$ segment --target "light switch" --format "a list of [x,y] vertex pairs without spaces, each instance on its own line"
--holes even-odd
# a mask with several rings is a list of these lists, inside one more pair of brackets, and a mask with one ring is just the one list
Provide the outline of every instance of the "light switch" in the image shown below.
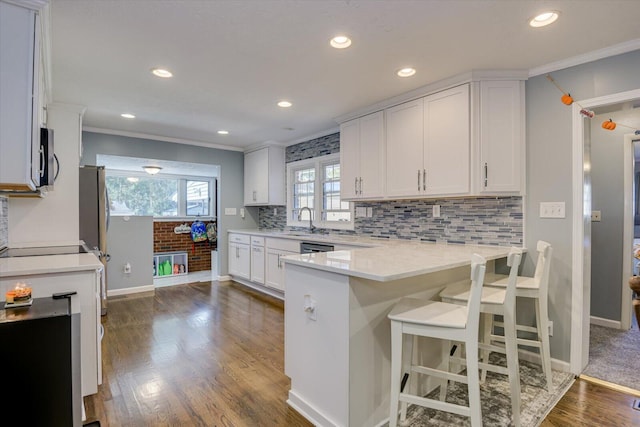
[[366,210],[366,216],[367,218],[371,218],[373,215],[373,211],[372,207],[367,207]]
[[355,210],[356,218],[359,218],[366,217],[366,207],[356,207]]
[[235,208],[225,208],[224,213],[229,216],[233,216],[237,214],[237,209]]
[[540,205],[540,215],[539,213],[540,218],[565,218],[565,202],[541,202]]

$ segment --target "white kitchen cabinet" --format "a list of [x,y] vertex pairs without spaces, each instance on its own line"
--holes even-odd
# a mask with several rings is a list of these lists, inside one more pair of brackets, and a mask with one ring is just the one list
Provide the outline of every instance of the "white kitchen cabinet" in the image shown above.
[[[82,270],[44,274],[8,276],[0,277],[0,288],[3,292],[14,287],[17,282],[27,282],[32,288],[32,294],[33,298],[50,297],[54,293],[76,291],[77,295],[71,297],[72,313],[80,313],[81,355],[81,371],[82,395],[86,396],[98,393],[98,387],[102,382],[101,335],[100,308],[100,286],[101,270]],[[94,263],[99,263],[96,259]]]
[[258,150],[246,153],[244,159],[244,205],[249,206],[272,205],[285,205],[285,158],[284,147],[269,146]]
[[263,284],[265,283],[265,250],[264,245],[265,241],[264,237],[255,236],[251,236],[250,241],[251,254],[250,271],[251,271],[250,278],[251,281],[256,283]]
[[10,3],[0,2],[0,94],[0,150],[0,183],[5,190],[31,191],[40,185],[40,112],[39,102],[41,95],[39,88],[40,54],[40,28],[38,11]]
[[284,273],[285,269],[285,265],[282,259],[283,256],[300,254],[300,241],[296,240],[271,238],[266,238],[266,276],[265,285],[269,287],[274,288],[281,291],[285,291]]
[[481,194],[505,194],[522,195],[524,190],[524,176],[525,171],[524,154],[525,127],[524,81],[481,81],[479,98],[479,138],[478,142],[479,162],[476,177],[476,191]]
[[387,109],[386,114],[386,197],[396,197],[456,196],[470,194],[470,158],[469,85],[465,84]]
[[251,276],[251,266],[250,243],[250,236],[238,234],[229,234],[229,241],[228,266],[229,274],[249,280]]
[[378,198],[384,196],[384,140],[384,112],[380,111],[342,124],[340,130],[341,200],[347,200],[373,198]]

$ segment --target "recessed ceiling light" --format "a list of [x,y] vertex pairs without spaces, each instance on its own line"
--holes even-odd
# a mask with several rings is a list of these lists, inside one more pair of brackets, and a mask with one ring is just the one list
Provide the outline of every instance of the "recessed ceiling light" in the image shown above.
[[288,101],[284,100],[282,100],[278,102],[277,105],[282,108],[288,108],[292,106],[292,103]]
[[338,49],[342,49],[346,48],[350,46],[352,42],[351,39],[346,36],[342,35],[340,35],[335,37],[330,40],[330,45],[335,48]]
[[165,69],[157,68],[153,69],[152,68],[152,72],[155,76],[163,78],[169,78],[173,76],[173,74],[169,71]]
[[405,67],[407,68],[403,68],[397,71],[397,75],[401,77],[408,77],[412,76],[416,74],[416,70],[415,69],[410,67]]
[[136,117],[135,115],[128,113],[123,113],[122,112],[121,117],[129,119],[132,119]]
[[556,21],[559,17],[559,13],[554,11],[549,11],[540,14],[530,19],[529,24],[532,27],[536,28],[545,26],[550,24]]
[[218,130],[217,133],[221,135],[225,135],[229,134],[229,131],[225,130]]
[[141,167],[149,174],[152,175],[159,173],[162,168],[162,167],[150,165],[149,166],[145,166]]

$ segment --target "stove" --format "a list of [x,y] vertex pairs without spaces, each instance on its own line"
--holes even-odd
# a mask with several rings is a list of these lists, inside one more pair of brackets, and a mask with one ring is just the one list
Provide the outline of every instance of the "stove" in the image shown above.
[[70,254],[74,254],[89,253],[90,251],[83,245],[70,245],[66,246],[58,246],[36,247],[14,248],[5,248],[0,251],[0,258],[16,257],[35,256]]

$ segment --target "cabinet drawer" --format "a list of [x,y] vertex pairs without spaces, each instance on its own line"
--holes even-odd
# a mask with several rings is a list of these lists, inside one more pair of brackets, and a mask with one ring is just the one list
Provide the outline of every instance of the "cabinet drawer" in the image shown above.
[[252,246],[264,246],[265,242],[265,238],[260,236],[250,236]]
[[296,240],[286,239],[270,238],[266,238],[266,245],[268,249],[275,249],[287,251],[295,253],[300,253],[300,241]]
[[240,243],[246,244],[250,244],[250,237],[251,236],[242,234],[230,233],[229,236],[229,242]]

